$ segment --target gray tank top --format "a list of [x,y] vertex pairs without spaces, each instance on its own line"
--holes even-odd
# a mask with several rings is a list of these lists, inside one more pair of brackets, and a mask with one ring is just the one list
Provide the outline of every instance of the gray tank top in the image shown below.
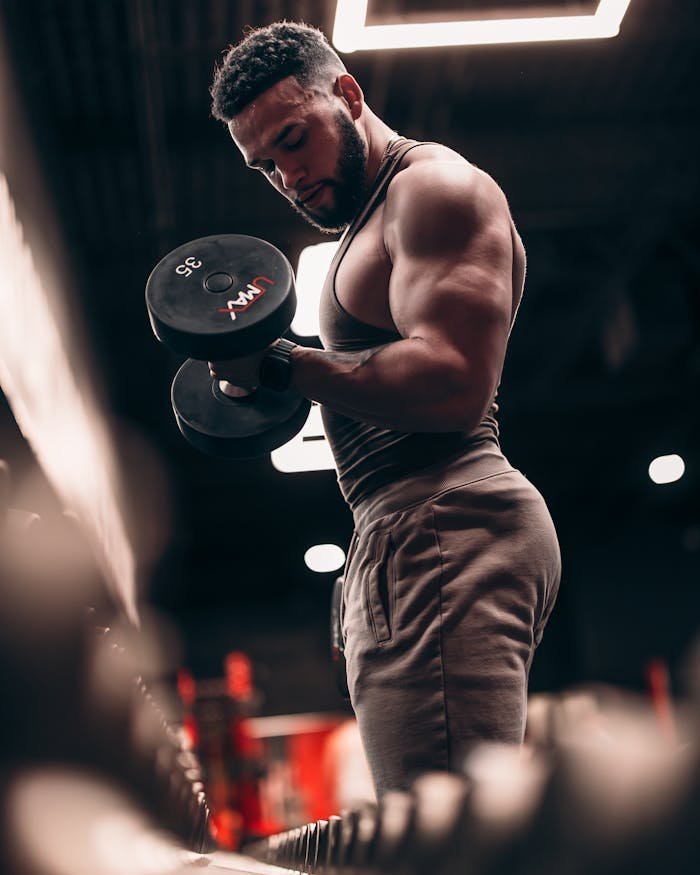
[[[340,487],[346,502],[353,508],[376,490],[425,467],[467,453],[469,449],[487,440],[498,444],[497,405],[494,401],[478,428],[470,432],[405,433],[383,428],[353,419],[322,406],[324,429],[335,459]],[[390,147],[380,168],[375,182],[366,202],[346,232],[332,262],[323,287],[320,303],[320,337],[325,349],[336,351],[360,351],[402,339],[400,334],[363,323],[348,313],[338,301],[335,288],[335,279],[338,268],[353,239],[385,196],[390,181],[398,170],[406,153],[422,143],[399,137]]]

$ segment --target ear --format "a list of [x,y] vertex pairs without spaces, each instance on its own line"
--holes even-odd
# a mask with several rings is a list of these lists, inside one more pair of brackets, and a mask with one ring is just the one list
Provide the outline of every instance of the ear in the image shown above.
[[338,76],[335,81],[333,90],[335,95],[345,102],[349,109],[354,121],[361,115],[364,103],[364,95],[360,86],[353,76],[348,73],[343,73]]

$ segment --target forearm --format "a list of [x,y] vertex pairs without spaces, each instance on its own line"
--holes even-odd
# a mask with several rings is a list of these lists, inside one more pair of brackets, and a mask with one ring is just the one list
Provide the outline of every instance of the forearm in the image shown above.
[[337,412],[378,426],[406,432],[470,430],[477,425],[483,414],[483,390],[471,385],[468,365],[459,355],[438,354],[421,338],[411,338],[359,352],[336,352],[298,346],[292,353],[292,384],[299,392]]

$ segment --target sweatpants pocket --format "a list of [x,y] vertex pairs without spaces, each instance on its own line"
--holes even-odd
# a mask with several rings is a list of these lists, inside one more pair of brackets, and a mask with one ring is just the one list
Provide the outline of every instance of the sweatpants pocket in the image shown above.
[[394,549],[390,530],[376,532],[373,552],[375,559],[366,577],[366,594],[367,608],[370,621],[377,644],[383,644],[389,642],[392,638],[392,625],[394,612],[395,592],[394,565]]

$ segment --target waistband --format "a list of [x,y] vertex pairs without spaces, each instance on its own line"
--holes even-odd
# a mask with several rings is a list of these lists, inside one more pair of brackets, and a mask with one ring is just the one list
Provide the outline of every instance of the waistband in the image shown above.
[[381,517],[427,500],[443,491],[470,484],[494,475],[515,470],[493,441],[486,442],[470,448],[468,452],[436,463],[384,487],[366,497],[353,508],[353,517],[356,530],[365,528]]

